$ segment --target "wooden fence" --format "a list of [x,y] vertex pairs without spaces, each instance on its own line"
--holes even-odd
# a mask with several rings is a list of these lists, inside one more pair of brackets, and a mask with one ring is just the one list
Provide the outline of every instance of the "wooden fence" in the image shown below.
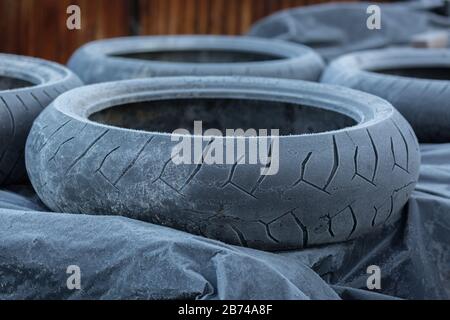
[[[0,52],[4,52],[34,56],[65,63],[76,48],[89,41],[97,39],[121,36],[132,35],[176,34],[244,34],[255,21],[276,11],[287,8],[323,2],[328,2],[323,0],[0,0]],[[81,30],[70,30],[66,29],[67,7],[72,4],[80,5],[82,26]]]

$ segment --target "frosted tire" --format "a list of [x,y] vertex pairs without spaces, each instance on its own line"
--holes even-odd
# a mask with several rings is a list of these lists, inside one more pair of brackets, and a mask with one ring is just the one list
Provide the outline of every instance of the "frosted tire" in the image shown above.
[[137,78],[171,76],[239,75],[299,79],[314,81],[318,81],[325,65],[320,56],[308,47],[277,40],[269,40],[247,37],[215,36],[147,36],[145,37],[130,37],[96,41],[87,44],[80,48],[71,58],[68,65],[86,83],[94,83]]
[[[399,220],[403,207],[416,184],[420,159],[417,141],[408,123],[389,103],[377,97],[345,88],[300,81],[254,78],[224,77],[175,77],[106,83],[83,87],[60,96],[35,122],[27,142],[26,161],[29,175],[36,192],[47,206],[57,212],[121,215],[168,226],[233,244],[268,250],[286,250],[352,239]],[[260,175],[261,164],[239,163],[235,160],[226,164],[174,164],[171,155],[173,149],[180,141],[172,141],[173,128],[187,127],[194,119],[226,128],[281,128],[279,142],[279,170],[276,175]],[[207,155],[210,142],[204,141],[202,155]],[[247,144],[250,138],[242,138]]]
[[388,100],[409,122],[413,128],[420,142],[429,143],[435,143],[450,142],[450,50],[446,49],[391,49],[370,51],[346,55],[332,62],[326,70],[321,80],[322,82],[341,85],[374,94]]
[[33,121],[42,110],[61,93],[81,85],[81,81],[71,71],[60,65],[39,59],[6,54],[0,54],[0,186],[13,183],[23,182],[26,178],[26,173],[24,161],[24,151],[26,139]]

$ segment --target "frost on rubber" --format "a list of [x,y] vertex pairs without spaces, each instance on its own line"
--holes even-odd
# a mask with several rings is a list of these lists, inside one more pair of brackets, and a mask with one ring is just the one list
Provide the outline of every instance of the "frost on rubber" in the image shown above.
[[[43,201],[54,211],[91,214],[115,214],[165,225],[234,244],[268,250],[292,249],[352,239],[398,220],[402,209],[414,187],[418,177],[419,159],[418,145],[413,131],[403,117],[386,102],[373,96],[337,87],[302,82],[270,79],[210,77],[137,80],[84,87],[63,95],[37,119],[27,142],[26,158],[28,171],[35,189]],[[324,108],[353,117],[359,124],[338,130],[309,134],[297,134],[280,137],[280,170],[275,176],[260,176],[260,165],[241,164],[207,165],[175,165],[171,160],[171,150],[176,143],[171,141],[169,134],[131,130],[88,121],[85,116],[113,104],[121,104],[135,100],[138,94],[140,102],[155,99],[169,99],[176,93],[178,98],[225,98],[236,97],[262,101],[268,98]]]
[[258,38],[246,37],[216,36],[149,36],[145,37],[127,37],[97,41],[89,43],[78,49],[67,65],[86,83],[92,83],[148,77],[177,76],[196,76],[239,75],[298,79],[314,81],[318,81],[323,70],[324,64],[322,58],[311,49],[305,46],[277,40],[267,40]]
[[23,182],[26,178],[26,174],[24,162],[24,150],[27,135],[35,118],[44,108],[60,94],[77,86],[81,85],[81,81],[69,70],[57,64],[38,59],[5,54],[0,54],[0,186],[7,184]]
[[391,102],[412,126],[420,142],[429,143],[435,143],[450,142],[450,49],[411,49],[391,49],[370,51],[346,55],[332,62],[323,74],[321,81],[325,83],[337,84],[377,95]]

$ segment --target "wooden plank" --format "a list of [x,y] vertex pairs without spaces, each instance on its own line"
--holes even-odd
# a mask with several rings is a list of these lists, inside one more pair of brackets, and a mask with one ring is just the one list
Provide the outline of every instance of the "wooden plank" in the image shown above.
[[198,34],[208,34],[209,32],[208,26],[210,17],[209,16],[209,7],[210,1],[208,0],[197,0],[196,9],[197,14],[196,21],[197,23],[195,33]]
[[184,12],[185,13],[180,15],[183,16],[182,24],[182,28],[179,33],[182,34],[194,34],[196,30],[195,29],[195,22],[196,18],[197,6],[196,0],[186,0],[182,2],[184,5],[184,9],[180,12]]
[[[88,0],[0,0],[0,19],[1,23],[0,52],[9,52],[18,54],[35,56],[64,63],[76,48],[89,41],[101,38],[127,35],[129,31],[129,19],[128,10],[129,0],[98,0],[94,1]],[[82,22],[82,30],[68,30],[66,26],[67,15],[66,10],[71,3],[81,6]]]
[[18,1],[10,0],[6,0],[1,2],[0,3],[0,12],[6,12],[9,14],[2,14],[0,21],[0,40],[2,47],[3,45],[2,52],[13,53],[20,45],[20,40],[15,33],[18,31],[14,29],[20,19],[20,5]]
[[247,31],[251,25],[253,20],[252,16],[253,0],[242,0],[241,3],[241,8],[240,6],[241,12],[239,29],[238,33],[243,33]]
[[[323,2],[327,0],[93,0],[0,0],[0,52],[6,52],[36,56],[65,63],[74,50],[86,42],[98,39],[130,35],[137,29],[140,34],[245,34],[254,22],[278,10],[309,4]],[[71,31],[66,28],[67,8],[71,4],[80,5],[82,15],[82,29]],[[133,28],[133,23],[137,24],[137,28]],[[136,10],[131,9],[136,5]]]
[[238,24],[237,25],[237,20],[239,13],[239,9],[238,11],[239,5],[238,0],[229,0],[226,7],[226,12],[224,15],[226,18],[223,20],[226,21],[225,29],[225,33],[229,35],[233,35],[239,33]]

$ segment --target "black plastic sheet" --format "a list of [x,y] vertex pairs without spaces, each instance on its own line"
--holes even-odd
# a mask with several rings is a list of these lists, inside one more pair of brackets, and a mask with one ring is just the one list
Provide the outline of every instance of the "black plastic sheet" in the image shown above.
[[[390,229],[382,229],[369,236],[348,242],[289,252],[271,253],[233,246],[163,227],[121,217],[78,215],[44,212],[45,208],[28,187],[16,187],[0,192],[0,289],[0,299],[177,299],[181,298],[198,299],[444,299],[450,298],[450,144],[421,146],[422,158],[420,180],[412,197],[404,210],[403,220]],[[81,271],[81,290],[68,290],[66,283],[69,276],[66,272],[69,265],[78,265]],[[381,273],[381,290],[369,290],[366,283],[369,276],[366,268],[371,265],[379,266]]]
[[[313,48],[327,60],[331,60],[343,54],[356,51],[396,46],[409,46],[413,36],[421,33],[435,31],[449,31],[450,25],[450,18],[435,14],[429,11],[440,4],[436,1],[429,2],[415,1],[390,4],[370,3],[331,3],[301,7],[280,11],[255,23],[249,31],[249,35],[258,37],[279,39],[304,44]],[[367,24],[368,15],[367,8],[371,5],[378,5],[381,9],[381,29],[368,29]]]

